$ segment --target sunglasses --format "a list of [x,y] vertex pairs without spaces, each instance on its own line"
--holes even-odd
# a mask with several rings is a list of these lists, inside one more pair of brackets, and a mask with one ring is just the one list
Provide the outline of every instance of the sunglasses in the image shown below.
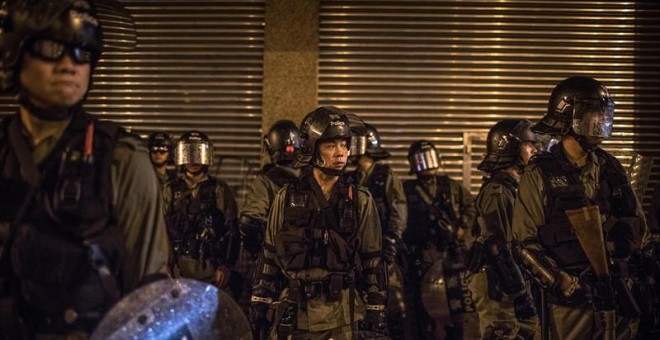
[[95,58],[97,54],[96,52],[82,47],[64,43],[49,39],[37,39],[29,45],[28,50],[32,56],[48,61],[55,62],[61,60],[64,56],[65,52],[69,54],[75,63],[82,64],[90,63]]

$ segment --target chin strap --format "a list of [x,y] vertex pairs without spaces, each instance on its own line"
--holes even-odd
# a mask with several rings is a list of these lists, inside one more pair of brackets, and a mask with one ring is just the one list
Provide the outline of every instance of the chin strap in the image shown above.
[[321,167],[316,164],[314,164],[314,167],[318,168],[320,170],[325,174],[331,176],[342,176],[344,173],[344,169],[338,170],[334,169],[330,169],[323,167]]
[[581,147],[585,152],[589,153],[593,152],[596,148],[596,146],[594,146],[588,143],[585,136],[576,134],[572,134]]
[[82,106],[80,101],[71,107],[63,107],[49,108],[47,109],[36,106],[22,91],[17,97],[18,103],[22,106],[32,115],[40,119],[48,121],[63,121],[70,118],[76,113],[82,111]]
[[317,157],[313,157],[311,161],[312,166],[319,169],[320,170],[325,174],[331,176],[342,176],[344,173],[345,167],[339,170],[326,168],[324,167],[325,163],[325,161],[323,164],[319,164],[318,159]]

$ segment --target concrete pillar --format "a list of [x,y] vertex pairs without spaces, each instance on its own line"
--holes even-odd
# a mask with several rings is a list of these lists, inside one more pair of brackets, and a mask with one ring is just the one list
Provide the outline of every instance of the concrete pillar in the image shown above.
[[262,135],[267,132],[270,126],[279,119],[290,119],[298,125],[307,113],[317,108],[318,87],[319,1],[315,0],[266,0],[265,9],[265,24],[263,78],[263,102]]

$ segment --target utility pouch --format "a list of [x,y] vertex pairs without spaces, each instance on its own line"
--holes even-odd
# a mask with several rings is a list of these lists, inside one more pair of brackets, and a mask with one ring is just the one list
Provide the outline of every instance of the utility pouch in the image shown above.
[[295,304],[286,301],[282,303],[282,306],[277,310],[282,310],[282,314],[277,325],[277,340],[284,340],[289,339],[293,331],[296,327],[297,317],[297,309]]
[[293,271],[304,269],[308,257],[310,241],[305,228],[296,228],[294,229],[287,229],[279,232],[275,237],[274,243],[275,243],[276,252],[282,264],[283,269]]

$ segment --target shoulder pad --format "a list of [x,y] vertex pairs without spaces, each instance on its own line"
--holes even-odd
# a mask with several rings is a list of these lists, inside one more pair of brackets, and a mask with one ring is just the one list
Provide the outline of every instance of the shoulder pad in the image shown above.
[[503,185],[494,182],[490,182],[487,187],[486,187],[488,191],[487,193],[490,194],[494,194],[499,195],[503,193]]
[[362,186],[358,186],[357,189],[359,193],[362,193],[368,196],[369,197],[373,197],[368,189],[368,188]]

